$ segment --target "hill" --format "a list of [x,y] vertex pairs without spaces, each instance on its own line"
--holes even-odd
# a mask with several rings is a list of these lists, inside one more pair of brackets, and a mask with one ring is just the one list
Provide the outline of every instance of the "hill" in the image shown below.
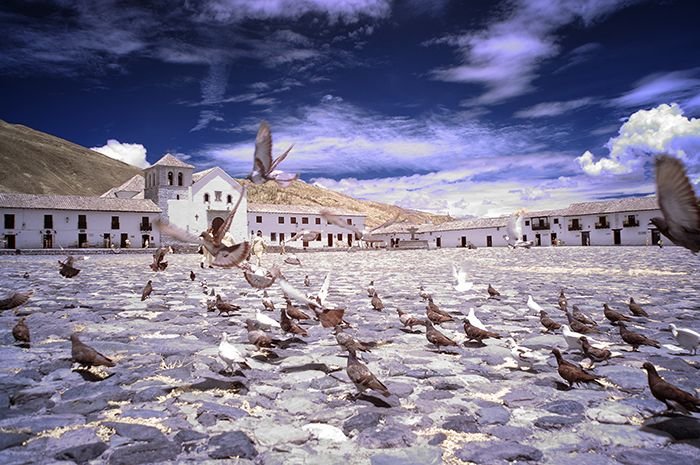
[[[0,192],[15,192],[35,194],[42,194],[98,196],[123,183],[137,174],[141,174],[142,170],[60,138],[20,125],[10,124],[0,119],[0,165],[4,168],[0,174]],[[372,227],[392,218],[398,210],[402,219],[415,223],[435,222],[440,223],[450,220],[448,216],[431,214],[370,201],[358,200],[346,195],[296,180],[291,186],[280,190],[273,181],[262,185],[254,185],[244,180],[237,180],[248,187],[248,201],[256,203],[289,204],[335,207],[358,211],[367,215],[366,225]]]
[[0,120],[0,164],[3,168],[0,174],[0,191],[36,194],[83,195],[100,195],[112,187],[120,184],[137,174],[141,173],[140,169],[101,154],[60,138],[21,125],[11,124]]

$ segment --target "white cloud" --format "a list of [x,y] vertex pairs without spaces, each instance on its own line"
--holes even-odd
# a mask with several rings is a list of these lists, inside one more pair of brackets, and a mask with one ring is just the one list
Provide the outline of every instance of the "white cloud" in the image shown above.
[[646,77],[636,83],[634,89],[611,102],[615,105],[628,108],[651,104],[655,105],[661,102],[676,101],[680,101],[685,98],[696,94],[700,89],[700,79],[696,77],[699,73],[697,69],[692,70],[680,71],[665,73],[657,73]]
[[349,23],[355,22],[362,16],[377,18],[385,17],[390,13],[391,5],[389,0],[276,0],[272,1],[250,0],[210,0],[204,2],[203,13],[207,16],[219,21],[230,22],[235,22],[245,19],[260,19],[281,18],[296,19],[308,13],[324,14],[332,21],[338,20]]
[[602,157],[595,163],[593,153],[587,151],[576,160],[585,173],[591,176],[598,176],[602,174],[627,174],[639,169],[647,161],[657,154],[666,153],[685,159],[694,165],[700,158],[700,119],[686,117],[679,105],[675,104],[663,104],[653,109],[636,111],[620,128],[618,136],[610,139],[606,146],[609,151],[609,157]]
[[513,7],[483,30],[429,41],[427,45],[447,44],[457,48],[461,56],[461,64],[434,70],[432,75],[436,79],[452,82],[481,83],[488,89],[473,101],[477,104],[486,104],[498,102],[529,92],[533,89],[532,82],[538,76],[537,69],[542,62],[560,53],[556,32],[564,26],[578,20],[587,24],[630,3],[626,0],[521,0],[513,3]]
[[137,167],[144,168],[150,166],[146,159],[147,150],[142,144],[122,143],[115,139],[109,139],[105,145],[101,147],[92,147],[91,150],[98,152],[109,157]]
[[540,103],[526,109],[516,112],[515,116],[519,118],[536,118],[557,116],[576,109],[591,105],[595,103],[594,99],[586,97],[579,99],[566,101],[548,102]]
[[224,119],[219,112],[211,110],[204,110],[200,111],[200,115],[199,119],[197,123],[194,127],[190,129],[190,132],[193,132],[201,130],[209,126],[209,124],[216,121],[220,122],[224,121]]

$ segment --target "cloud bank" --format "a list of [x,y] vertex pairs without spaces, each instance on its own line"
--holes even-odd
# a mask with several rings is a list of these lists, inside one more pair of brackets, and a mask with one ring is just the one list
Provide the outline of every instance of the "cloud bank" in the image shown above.
[[100,147],[91,147],[90,149],[100,153],[109,157],[140,168],[145,168],[151,165],[146,160],[147,149],[142,144],[122,143],[115,139],[109,139],[105,145]]

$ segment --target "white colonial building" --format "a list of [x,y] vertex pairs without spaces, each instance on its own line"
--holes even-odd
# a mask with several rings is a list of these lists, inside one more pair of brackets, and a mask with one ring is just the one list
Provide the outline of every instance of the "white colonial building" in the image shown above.
[[[248,207],[248,224],[251,237],[261,231],[268,244],[279,245],[284,241],[287,246],[310,248],[337,247],[347,247],[357,245],[357,239],[352,231],[327,222],[320,216],[320,212],[324,207],[292,205],[257,204],[251,203]],[[363,231],[365,225],[365,214],[343,209],[329,208],[328,210],[337,216],[348,225]],[[300,240],[294,243],[288,242],[299,231],[309,231],[318,233],[315,239],[308,241]]]
[[160,242],[159,232],[153,228],[153,222],[160,216],[161,210],[151,200],[73,196],[39,195],[12,193],[0,193],[0,210],[3,216],[2,244],[5,249],[18,249],[100,247],[141,247]]

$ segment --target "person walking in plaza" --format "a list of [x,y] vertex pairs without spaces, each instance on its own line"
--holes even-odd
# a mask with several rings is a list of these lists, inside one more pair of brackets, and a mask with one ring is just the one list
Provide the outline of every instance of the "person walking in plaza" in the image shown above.
[[252,253],[256,258],[256,262],[257,266],[261,266],[261,259],[263,254],[267,247],[267,246],[262,236],[262,233],[259,229],[252,241]]

